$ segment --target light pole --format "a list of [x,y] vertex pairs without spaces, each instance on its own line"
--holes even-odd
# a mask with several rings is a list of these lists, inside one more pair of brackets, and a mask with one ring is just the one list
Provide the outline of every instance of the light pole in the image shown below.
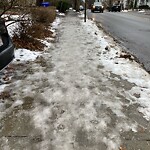
[[84,22],[86,22],[86,6],[87,8],[86,4],[86,0],[85,1],[85,5],[84,18]]

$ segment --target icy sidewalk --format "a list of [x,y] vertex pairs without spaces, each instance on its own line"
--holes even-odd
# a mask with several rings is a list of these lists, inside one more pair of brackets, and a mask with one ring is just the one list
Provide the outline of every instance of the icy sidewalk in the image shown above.
[[16,74],[9,86],[5,88],[5,92],[3,102],[3,107],[1,107],[1,128],[0,133],[1,137],[0,144],[1,149],[13,149],[18,150],[22,149],[33,150],[127,150],[137,149],[146,150],[150,149],[149,131],[150,127],[149,122],[149,106],[150,76],[134,61],[132,56],[125,54],[122,50],[111,38],[107,36],[101,31],[90,21],[84,23],[74,12],[70,12],[59,26],[58,35],[58,43],[45,54],[33,62],[24,64],[17,64]]

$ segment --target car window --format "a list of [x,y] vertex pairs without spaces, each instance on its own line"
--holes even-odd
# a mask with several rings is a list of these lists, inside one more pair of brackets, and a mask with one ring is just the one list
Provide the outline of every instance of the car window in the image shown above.
[[97,6],[101,6],[103,4],[100,2],[94,2],[94,5]]

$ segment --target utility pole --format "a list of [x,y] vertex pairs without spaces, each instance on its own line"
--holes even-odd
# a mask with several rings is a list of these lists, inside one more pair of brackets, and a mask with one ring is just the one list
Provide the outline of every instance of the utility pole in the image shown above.
[[85,0],[85,4],[84,15],[84,22],[86,22],[86,6],[87,8],[86,0]]

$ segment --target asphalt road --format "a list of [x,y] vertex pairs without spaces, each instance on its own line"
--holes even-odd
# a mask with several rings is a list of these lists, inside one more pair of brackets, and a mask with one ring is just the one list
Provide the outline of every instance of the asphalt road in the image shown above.
[[104,29],[108,32],[114,37],[118,39],[122,44],[122,45],[126,47],[129,52],[134,55],[139,59],[140,63],[144,64],[144,68],[145,67],[147,71],[150,71],[150,15],[141,14],[137,12],[115,12],[117,13],[112,12],[96,13],[92,13],[88,12],[88,18],[91,18],[100,23]]

